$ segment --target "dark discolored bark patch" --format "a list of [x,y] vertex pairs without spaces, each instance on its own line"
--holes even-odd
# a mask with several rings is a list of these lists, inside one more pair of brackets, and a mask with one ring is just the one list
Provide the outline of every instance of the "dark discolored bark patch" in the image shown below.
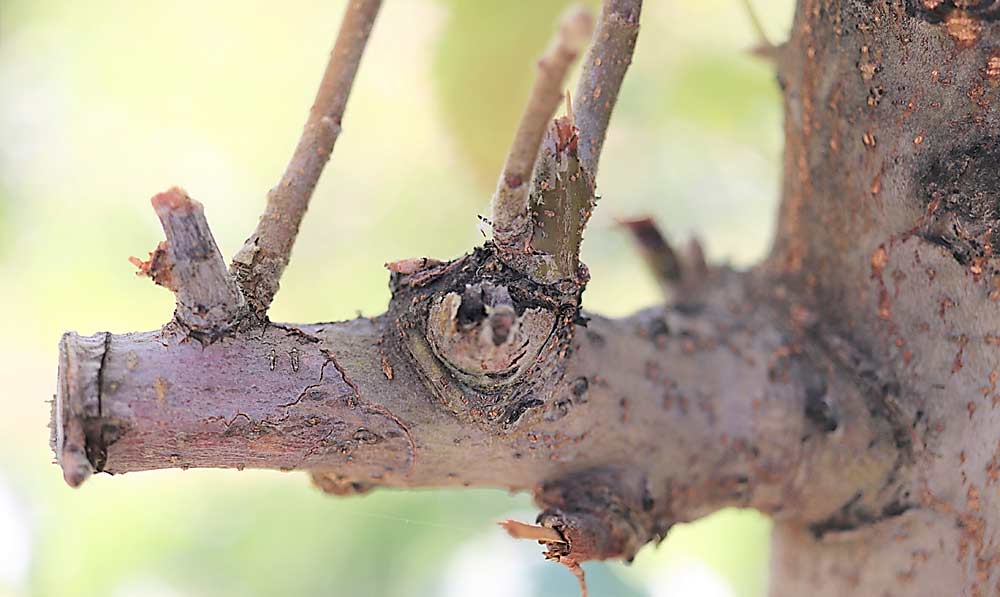
[[1000,1],[996,0],[906,0],[906,8],[909,15],[933,24],[943,23],[957,11],[975,19],[986,21],[1000,19]]
[[837,512],[826,520],[810,525],[809,530],[816,539],[822,539],[830,533],[840,533],[850,531],[898,517],[913,509],[914,505],[898,499],[891,502],[877,510],[871,510],[864,505],[864,494],[859,492]]
[[986,136],[973,145],[952,150],[931,163],[921,174],[918,184],[926,214],[921,233],[923,238],[948,249],[959,263],[969,266],[976,258],[991,257],[995,246],[1000,242],[1000,177],[996,176],[1000,168],[1000,137]]
[[508,407],[504,422],[505,426],[511,426],[518,422],[528,410],[542,406],[544,402],[536,398],[528,398]]
[[806,386],[806,400],[804,412],[808,420],[812,422],[821,430],[826,433],[831,433],[837,430],[839,426],[836,414],[826,395],[826,385],[825,380],[820,379],[819,381],[822,385]]

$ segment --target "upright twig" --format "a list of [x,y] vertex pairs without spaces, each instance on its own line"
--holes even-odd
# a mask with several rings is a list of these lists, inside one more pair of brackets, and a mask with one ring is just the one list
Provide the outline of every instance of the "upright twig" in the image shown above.
[[589,38],[593,28],[593,18],[584,8],[574,7],[563,17],[558,31],[545,54],[538,62],[538,74],[502,171],[493,200],[493,232],[497,244],[508,249],[525,249],[530,227],[528,200],[531,176],[543,137],[550,122],[563,98],[563,84],[570,67]]
[[765,29],[750,0],[741,0],[752,27],[757,38],[758,47],[761,49],[769,49],[774,47],[774,44],[770,41]]
[[770,39],[759,17],[752,4],[752,0],[741,0],[742,4],[757,38],[757,44],[750,49],[750,53],[757,57],[773,63],[778,66],[781,60],[785,48],[785,44],[776,45]]
[[592,178],[596,179],[600,156],[611,116],[626,72],[632,60],[638,34],[642,0],[604,0],[600,19],[574,98],[576,124],[580,131],[579,154],[582,165]]
[[259,317],[264,315],[279,287],[280,276],[287,265],[297,233],[312,194],[341,130],[342,119],[355,76],[381,2],[377,0],[350,0],[316,97],[298,144],[281,180],[268,194],[267,205],[256,229],[233,259],[233,272],[240,284],[250,306]]

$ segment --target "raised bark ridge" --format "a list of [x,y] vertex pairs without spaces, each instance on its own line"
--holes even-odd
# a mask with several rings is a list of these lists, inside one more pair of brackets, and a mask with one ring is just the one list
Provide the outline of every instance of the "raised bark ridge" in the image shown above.
[[253,467],[309,470],[319,488],[342,495],[387,487],[478,485],[532,491],[542,511],[535,526],[508,520],[510,534],[544,542],[547,556],[582,576],[581,560],[632,557],[642,545],[662,538],[670,526],[731,505],[757,508],[775,517],[774,595],[1000,594],[997,507],[1000,452],[997,441],[1000,274],[996,260],[999,118],[994,104],[1000,85],[1000,10],[993,0],[800,0],[790,41],[762,52],[775,61],[786,104],[785,176],[775,249],[764,263],[744,273],[706,265],[698,244],[676,251],[646,218],[625,222],[669,298],[666,305],[614,321],[580,310],[588,273],[578,253],[595,201],[598,162],[612,109],[637,40],[640,1],[605,0],[576,94],[565,100],[567,115],[552,120],[563,99],[563,79],[594,25],[587,12],[568,12],[544,58],[493,199],[494,240],[455,260],[411,259],[390,263],[392,300],[381,317],[323,324],[275,324],[266,316],[313,188],[337,137],[348,94],[380,2],[353,0],[347,13],[299,146],[258,227],[227,273],[199,205],[175,188],[152,199],[168,237],[139,269],[177,294],[176,316],[160,330],[134,334],[65,335],[60,346],[59,386],[53,412],[53,446],[67,482],[75,486],[94,472],[120,473],[168,467]]

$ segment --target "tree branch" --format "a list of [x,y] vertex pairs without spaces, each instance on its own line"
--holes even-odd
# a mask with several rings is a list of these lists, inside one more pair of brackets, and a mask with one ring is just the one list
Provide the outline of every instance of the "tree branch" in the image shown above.
[[246,305],[239,288],[228,272],[205,218],[202,205],[192,199],[181,189],[176,187],[152,197],[151,202],[160,220],[167,239],[161,243],[145,262],[133,257],[129,259],[140,269],[140,274],[149,276],[158,284],[175,292],[177,301],[175,318],[192,333],[211,338],[221,335],[238,322],[245,312]]
[[628,230],[653,277],[659,285],[665,289],[669,289],[680,283],[683,279],[683,271],[681,261],[677,254],[665,238],[652,218],[646,217],[620,221],[621,225]]
[[[548,128],[536,161],[529,195],[531,232],[529,256],[508,255],[507,259],[536,280],[550,284],[566,280],[582,286],[588,277],[586,271],[579,268],[583,233],[596,204],[595,177],[602,145],[623,78],[630,63],[637,36],[641,0],[605,0],[601,20],[588,55],[577,91],[577,105],[573,107],[567,95],[567,116],[556,120]],[[500,250],[510,250],[500,241]]]
[[351,0],[348,4],[337,38],[300,140],[281,180],[268,194],[267,205],[255,231],[233,259],[233,271],[253,311],[262,319],[279,287],[280,277],[288,263],[293,245],[310,199],[341,130],[342,119],[358,67],[380,5],[380,0]]
[[[697,311],[653,309],[617,322],[594,316],[586,328],[578,327],[570,344],[542,350],[537,360],[564,356],[563,367],[551,375],[530,374],[531,394],[522,396],[523,384],[510,386],[521,402],[501,414],[502,427],[494,426],[473,400],[466,414],[448,392],[497,400],[452,378],[442,386],[419,353],[406,348],[410,325],[394,315],[397,309],[413,312],[413,302],[396,307],[383,317],[339,323],[295,326],[269,325],[253,335],[244,334],[205,346],[194,343],[174,323],[157,332],[89,337],[66,334],[60,346],[60,384],[54,407],[54,448],[68,482],[76,486],[91,472],[119,473],[173,467],[249,467],[315,471],[320,485],[338,493],[372,487],[484,486],[533,491],[543,511],[538,523],[559,533],[566,543],[547,545],[563,561],[631,557],[644,543],[662,536],[673,522],[691,520],[724,506],[749,506],[799,521],[820,522],[832,516],[859,491],[865,494],[855,508],[875,507],[892,496],[902,458],[891,417],[876,417],[882,397],[863,392],[799,330],[785,328],[780,295],[754,296],[750,277],[716,271],[715,286]],[[427,288],[436,293],[460,283],[460,261]]]
[[677,306],[694,305],[700,302],[702,290],[711,277],[700,242],[693,236],[686,246],[679,251],[675,251],[652,219],[647,217],[625,220],[620,222],[630,233],[648,269],[663,291],[668,301]]
[[587,56],[575,96],[576,105],[575,112],[576,124],[580,131],[580,160],[585,170],[596,180],[601,152],[613,110],[626,72],[631,63],[638,35],[642,0],[604,0],[600,19],[591,48]]
[[589,38],[593,27],[592,16],[583,8],[574,8],[563,17],[558,31],[545,55],[539,60],[537,76],[498,182],[492,205],[494,240],[502,247],[519,252],[525,252],[531,224],[528,211],[529,185],[542,140],[550,121],[563,97],[563,81],[581,49]]

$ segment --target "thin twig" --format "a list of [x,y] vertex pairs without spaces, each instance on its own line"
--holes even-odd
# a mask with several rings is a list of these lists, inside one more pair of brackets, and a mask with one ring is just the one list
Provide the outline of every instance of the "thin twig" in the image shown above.
[[264,315],[279,286],[280,277],[289,260],[292,248],[309,201],[340,132],[343,115],[360,61],[380,5],[381,0],[351,0],[348,4],[338,35],[316,97],[298,144],[281,180],[268,194],[267,205],[255,231],[233,259],[233,270],[252,309],[260,316]]
[[577,580],[580,591],[580,597],[588,597],[589,593],[584,571],[580,563],[575,560],[568,558],[562,558],[558,561],[567,567]]
[[574,97],[576,104],[576,124],[580,131],[579,153],[581,162],[592,178],[596,180],[599,161],[610,120],[625,74],[631,62],[638,35],[642,0],[604,0],[600,20]]
[[757,39],[758,47],[764,49],[774,48],[774,44],[770,41],[765,29],[756,12],[752,4],[751,0],[741,0],[758,40]]
[[563,98],[563,84],[570,67],[589,38],[593,28],[593,19],[589,12],[580,7],[575,7],[562,18],[559,29],[546,53],[538,62],[538,73],[530,96],[501,174],[493,201],[493,223],[494,237],[498,244],[511,249],[518,239],[524,240],[530,229],[528,210],[528,198],[531,176],[543,137],[549,124]]

